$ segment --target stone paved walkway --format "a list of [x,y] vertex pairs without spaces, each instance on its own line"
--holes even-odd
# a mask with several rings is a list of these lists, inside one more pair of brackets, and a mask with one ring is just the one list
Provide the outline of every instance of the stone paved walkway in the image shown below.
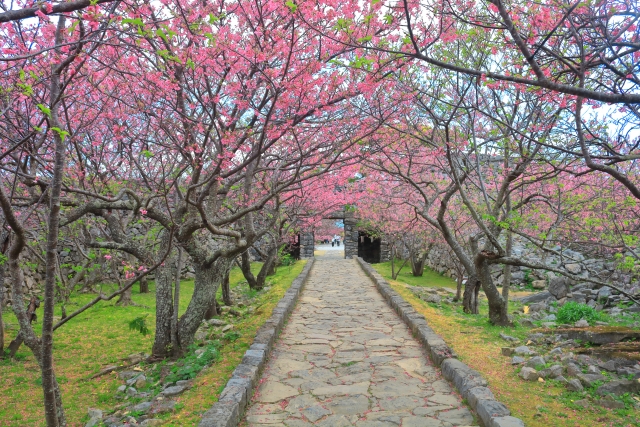
[[327,250],[318,257],[299,302],[275,346],[262,378],[260,386],[249,408],[243,425],[258,426],[283,425],[289,427],[319,426],[334,427],[352,426],[363,427],[445,427],[474,425],[473,417],[460,398],[432,365],[401,319],[387,305],[370,280],[353,260],[339,259],[344,253],[338,250]]

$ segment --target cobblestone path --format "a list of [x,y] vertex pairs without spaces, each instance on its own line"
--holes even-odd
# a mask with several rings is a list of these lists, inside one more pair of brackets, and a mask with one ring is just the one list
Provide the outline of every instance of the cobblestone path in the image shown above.
[[342,252],[329,250],[317,259],[297,306],[277,342],[262,377],[261,384],[247,412],[243,426],[264,426],[283,425],[289,427],[319,426],[334,427],[352,426],[363,427],[437,427],[466,426],[475,424],[471,413],[424,354],[419,344],[399,317],[386,303],[368,278],[354,260],[338,259]]

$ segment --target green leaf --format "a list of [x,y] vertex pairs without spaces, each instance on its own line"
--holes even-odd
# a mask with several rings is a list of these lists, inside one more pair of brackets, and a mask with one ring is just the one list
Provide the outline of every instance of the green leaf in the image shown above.
[[124,24],[130,24],[134,26],[142,26],[145,24],[144,23],[141,18],[126,18],[122,20],[123,25]]
[[51,113],[50,109],[43,104],[37,104],[38,109],[46,115],[46,116],[51,117]]
[[70,133],[61,129],[57,127],[51,127],[51,130],[55,131],[59,135],[63,142],[64,142],[65,139]]
[[204,33],[203,35],[209,40],[210,44],[210,46],[213,46],[215,44],[216,38],[212,33]]
[[18,83],[15,85],[21,89],[22,89],[22,93],[27,96],[29,96],[33,95],[33,89],[31,85],[22,83]]
[[68,32],[69,34],[73,34],[79,22],[79,20],[75,20],[72,25],[68,28]]
[[350,25],[350,20],[345,18],[339,18],[336,23],[335,28],[338,30],[348,30]]
[[160,37],[160,38],[166,42],[168,42],[168,39],[166,35],[162,29],[157,29],[156,31],[156,35]]
[[298,7],[292,0],[287,0],[285,3],[285,5],[289,8],[292,13],[295,13]]
[[179,57],[175,55],[171,55],[169,51],[164,49],[162,50],[158,50],[157,53],[158,55],[167,60],[172,61],[178,63],[182,63],[182,62]]

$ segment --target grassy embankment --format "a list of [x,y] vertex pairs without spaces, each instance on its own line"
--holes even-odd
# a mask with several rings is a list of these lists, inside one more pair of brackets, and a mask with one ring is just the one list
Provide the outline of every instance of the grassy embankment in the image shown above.
[[[594,406],[587,409],[574,405],[573,401],[585,398],[577,393],[567,392],[564,386],[552,380],[541,382],[525,382],[517,376],[518,368],[510,365],[510,358],[501,355],[501,348],[510,345],[498,336],[502,332],[518,338],[525,344],[528,329],[520,326],[505,328],[490,325],[488,321],[486,299],[481,299],[480,315],[476,316],[463,313],[460,305],[434,304],[425,302],[416,297],[406,285],[417,286],[455,288],[455,281],[426,269],[422,277],[413,277],[410,270],[405,267],[395,281],[391,279],[391,271],[390,262],[372,265],[390,283],[392,287],[419,312],[425,316],[430,326],[443,337],[465,363],[483,374],[497,399],[509,407],[513,415],[522,419],[528,427],[535,427],[640,426],[640,414],[632,409],[610,410]],[[510,312],[514,312],[522,306],[518,303],[510,302]]]
[[[125,307],[116,306],[114,301],[98,304],[56,331],[54,339],[54,354],[57,376],[62,388],[64,405],[70,427],[83,426],[87,419],[87,408],[92,407],[109,410],[124,402],[116,399],[116,390],[122,383],[114,373],[94,379],[89,378],[109,364],[120,364],[129,354],[150,351],[155,325],[155,301],[154,284],[151,282],[149,294],[140,294],[134,288],[133,301],[139,306]],[[244,316],[236,322],[234,328],[241,336],[235,341],[220,346],[220,356],[217,362],[194,379],[192,388],[177,398],[177,412],[161,418],[167,418],[167,427],[196,425],[200,417],[214,402],[252,341],[256,331],[270,316],[274,307],[306,263],[302,260],[291,267],[280,267],[275,275],[268,278],[270,289],[257,294],[254,301],[257,308],[253,314]],[[23,346],[17,354],[15,360],[0,360],[0,426],[9,427],[40,426],[44,424],[41,382],[37,365],[28,348]],[[139,316],[144,316],[152,334],[144,336],[137,332],[129,330],[128,323]],[[180,313],[185,310],[193,292],[193,281],[183,281],[181,286]],[[17,331],[17,321],[8,309],[3,317],[9,325],[5,338],[7,343],[14,338]],[[94,295],[75,295],[66,310],[72,311],[89,301]],[[233,268],[230,280],[232,288],[245,280],[238,268]],[[252,268],[259,269],[257,262]]]

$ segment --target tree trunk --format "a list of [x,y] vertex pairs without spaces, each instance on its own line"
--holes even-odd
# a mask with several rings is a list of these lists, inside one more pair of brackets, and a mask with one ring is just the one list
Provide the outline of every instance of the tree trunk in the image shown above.
[[132,289],[130,286],[126,291],[121,294],[120,294],[119,298],[116,303],[116,305],[123,306],[130,306],[135,305],[132,299]]
[[[171,323],[173,315],[173,283],[175,275],[175,253],[173,253],[165,261],[164,265],[160,267],[156,270],[156,329],[152,351],[152,358],[157,359],[163,359],[172,356],[171,339]],[[168,233],[164,232],[163,241],[160,247],[159,251],[166,250],[166,245],[170,244]]]
[[390,260],[392,277],[395,281],[396,276],[395,273],[395,259],[394,248],[392,245],[390,252]]
[[243,274],[249,285],[250,289],[255,289],[257,290],[262,289],[262,286],[259,286],[257,281],[251,270],[251,265],[249,253],[250,252],[246,251],[241,254],[241,260],[240,267]]
[[462,296],[462,289],[463,275],[461,272],[457,272],[457,280],[456,295],[454,299],[456,302],[461,300]]
[[476,269],[472,258],[470,258],[463,248],[455,238],[449,229],[448,226],[441,216],[438,216],[438,224],[441,226],[440,230],[445,240],[455,255],[467,274],[468,278],[463,295],[463,311],[466,313],[478,314],[477,296],[479,292],[480,285],[477,278]]
[[[132,299],[132,289],[130,286],[126,291],[121,294],[120,295],[115,305],[124,306],[131,306],[135,305]],[[123,287],[123,284],[120,276],[118,272],[116,264],[114,260],[112,260],[113,270],[115,272],[118,285],[119,289]]]
[[207,310],[205,314],[205,319],[208,320],[220,314],[220,306],[216,298],[215,297]]
[[[49,192],[50,199],[48,221],[44,295],[44,304],[41,343],[41,367],[45,417],[48,427],[61,427],[66,425],[64,411],[59,394],[56,397],[57,384],[54,373],[53,354],[53,319],[55,303],[57,253],[61,204],[60,206],[60,198],[65,162],[66,146],[63,135],[61,133],[64,126],[59,121],[59,111],[61,90],[60,81],[60,69],[58,64],[53,64],[50,91],[50,126],[61,130],[56,132],[52,132],[55,143],[55,149],[53,171]],[[58,19],[56,34],[56,50],[59,51],[59,47],[62,43],[65,29],[65,16],[61,15]]]
[[258,289],[262,289],[264,286],[266,281],[266,277],[275,274],[275,265],[277,258],[278,247],[274,245],[269,250],[266,258],[257,277],[257,283]]
[[230,291],[230,283],[229,272],[227,272],[223,277],[222,284],[221,282],[222,291],[222,295],[223,301],[226,306],[232,306],[233,304]]
[[396,280],[404,266],[406,265],[407,261],[408,260],[404,260],[400,267],[398,269],[394,277],[393,275],[392,277],[395,281]]
[[410,254],[411,262],[412,275],[415,277],[422,277],[424,272],[425,265],[428,254],[428,252],[425,252],[421,254]]
[[478,253],[475,263],[478,274],[479,280],[487,297],[489,306],[489,319],[492,324],[499,326],[512,326],[511,322],[508,317],[507,306],[501,295],[491,278],[489,265],[485,257]]
[[463,312],[471,314],[478,314],[478,295],[480,287],[481,286],[478,280],[476,275],[470,275],[465,286],[463,297]]
[[10,359],[14,357],[23,342],[23,341],[21,336],[19,332],[18,335],[15,339],[11,341],[7,350],[8,352],[8,356]]
[[224,277],[229,272],[232,262],[231,258],[220,257],[210,265],[206,265],[193,258],[195,273],[194,292],[185,313],[180,318],[178,326],[178,342],[179,346],[175,351],[179,354],[183,353],[192,342],[195,334],[206,314],[214,303],[216,292]]
[[[505,311],[508,312],[509,292],[511,280],[511,265],[505,264],[503,274],[503,279],[502,296],[504,300],[505,306]],[[507,257],[511,256],[513,241],[513,234],[511,231],[507,231],[506,254]]]
[[180,290],[180,284],[181,274],[183,262],[183,250],[180,246],[178,249],[178,256],[176,268],[175,279],[175,287],[173,301],[173,312],[171,330],[171,336],[172,348],[178,348],[179,345],[178,340],[178,322],[179,312]]
[[[31,297],[26,313],[26,317],[31,325],[37,319],[36,309],[40,307],[40,301],[35,297]],[[8,351],[9,351],[9,358],[13,358],[22,344],[23,342],[22,334],[23,333],[19,332],[15,339],[10,343]]]
[[141,294],[145,293],[149,293],[149,289],[148,280],[146,276],[144,278],[139,281],[139,293]]

